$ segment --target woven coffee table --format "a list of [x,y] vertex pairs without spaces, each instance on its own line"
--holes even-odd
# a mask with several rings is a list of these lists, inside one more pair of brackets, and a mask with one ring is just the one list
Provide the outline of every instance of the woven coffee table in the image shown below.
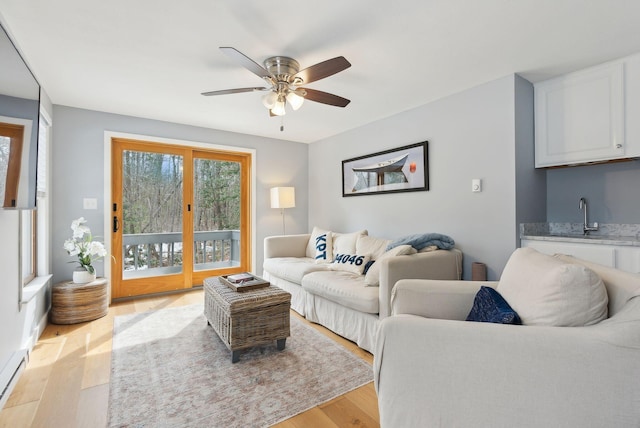
[[291,294],[277,287],[272,286],[241,292],[235,291],[220,282],[217,276],[204,279],[205,298],[204,313],[208,322],[214,329],[220,338],[232,353],[232,364],[239,360],[240,350],[254,346],[276,341],[278,351],[285,348],[286,338],[290,336],[290,306]]

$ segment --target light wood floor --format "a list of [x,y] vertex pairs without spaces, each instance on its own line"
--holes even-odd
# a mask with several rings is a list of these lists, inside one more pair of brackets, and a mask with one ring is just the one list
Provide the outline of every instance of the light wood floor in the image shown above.
[[[83,428],[106,427],[107,420],[113,321],[114,316],[203,302],[203,292],[199,290],[185,293],[120,302],[112,305],[107,316],[91,322],[65,326],[49,324],[33,350],[28,364],[5,406],[0,413],[0,427],[48,427]],[[347,427],[379,427],[377,399],[372,382],[364,386],[283,422],[276,426],[280,428]],[[336,341],[371,364],[373,359],[371,354],[320,326],[311,324],[319,331]]]

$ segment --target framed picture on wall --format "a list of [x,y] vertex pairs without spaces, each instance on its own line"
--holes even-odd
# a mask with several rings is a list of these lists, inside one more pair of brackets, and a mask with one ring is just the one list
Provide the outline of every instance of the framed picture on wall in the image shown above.
[[423,142],[349,159],[342,161],[342,197],[400,192],[421,191],[429,191],[428,174],[428,141]]

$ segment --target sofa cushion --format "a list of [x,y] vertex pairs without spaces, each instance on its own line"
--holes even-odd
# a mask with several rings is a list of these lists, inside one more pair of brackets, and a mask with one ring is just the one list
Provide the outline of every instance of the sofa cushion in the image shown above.
[[387,245],[391,244],[391,240],[372,237],[367,235],[362,235],[358,237],[356,244],[356,254],[370,254],[373,261],[385,253]]
[[377,288],[369,287],[364,287],[364,276],[344,271],[319,271],[310,273],[303,278],[302,283],[302,287],[308,292],[344,306],[361,312],[375,314],[379,313],[379,293]]
[[367,230],[361,230],[361,231],[349,233],[333,233],[333,254],[356,254],[356,243],[359,237],[368,234]]
[[328,270],[328,264],[316,264],[314,259],[309,258],[283,257],[281,258],[270,258],[264,260],[263,269],[273,275],[297,284],[301,284],[303,276],[311,272],[323,270]]
[[602,279],[607,290],[608,302],[608,317],[611,317],[624,307],[629,300],[640,295],[640,275],[636,273],[632,273],[580,259],[568,255],[560,254],[554,254],[554,257],[566,263],[579,264],[587,267],[594,271]]
[[360,254],[336,254],[334,259],[330,266],[332,270],[341,270],[350,272],[362,275],[364,270],[371,258],[368,254],[364,255]]
[[484,322],[519,325],[522,324],[519,316],[509,305],[499,292],[490,287],[481,286],[474,299],[473,306],[466,319],[468,321]]
[[[321,235],[327,234],[333,236],[332,232],[318,227],[314,226],[309,240],[306,249],[306,257],[309,258],[315,259],[317,251],[316,247],[316,243],[318,239]],[[328,259],[329,263],[332,259],[332,256]],[[330,251],[332,255],[334,251]],[[332,246],[331,250],[334,248]]]
[[607,318],[608,296],[602,279],[590,269],[581,265],[566,263],[553,257],[541,253],[531,248],[520,248],[513,253],[505,267],[497,288],[499,292],[518,314],[524,325],[570,326],[593,325]]
[[375,262],[368,269],[364,279],[365,285],[372,286],[379,286],[379,281],[381,261],[385,259],[401,255],[407,255],[414,254],[418,251],[410,245],[401,245],[387,251],[377,258]]

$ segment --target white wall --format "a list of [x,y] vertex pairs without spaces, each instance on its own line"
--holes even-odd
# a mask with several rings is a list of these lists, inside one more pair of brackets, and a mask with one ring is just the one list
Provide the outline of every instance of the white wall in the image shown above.
[[[12,373],[15,367],[6,367],[14,353],[21,349],[21,343],[22,325],[24,325],[24,314],[19,312],[18,299],[20,276],[18,253],[18,241],[19,237],[18,230],[18,211],[0,210],[0,234],[3,238],[3,244],[0,248],[0,272],[2,272],[2,279],[0,283],[0,322],[1,327],[0,332],[0,373],[6,371]],[[0,387],[3,388],[7,385],[3,384]]]
[[[296,188],[296,208],[286,209],[286,223],[287,233],[302,233],[307,231],[307,187],[308,183],[307,162],[308,145],[302,144],[146,119],[55,105],[54,109],[55,125],[53,129],[53,266],[54,282],[70,279],[74,267],[63,248],[63,241],[69,237],[71,220],[81,216],[85,217],[94,234],[104,235],[104,209],[111,201],[105,201],[103,196],[105,164],[104,155],[104,132],[108,131],[245,148],[255,149],[257,174],[256,203],[256,272],[262,272],[263,244],[265,236],[282,234],[282,222],[279,210],[269,208],[269,189],[274,186],[288,185]],[[98,198],[98,210],[83,210],[83,198]],[[103,263],[96,265],[98,276],[104,273]]]
[[[464,277],[469,280],[471,263],[476,261],[487,263],[489,279],[498,279],[508,258],[517,245],[516,204],[516,113],[519,117],[520,137],[527,139],[524,123],[529,120],[532,128],[532,96],[525,96],[524,104],[530,103],[529,113],[514,109],[522,92],[526,93],[526,88],[516,75],[511,75],[310,145],[309,156],[309,214],[309,227],[316,225],[341,233],[366,228],[372,236],[394,238],[416,233],[435,232],[450,235],[464,254]],[[341,197],[341,161],[347,159],[426,140],[429,141],[430,191],[348,197]],[[471,193],[472,178],[482,178],[482,193]],[[529,145],[533,154],[533,135],[531,130]]]
[[[18,366],[18,359],[31,349],[39,337],[46,323],[47,312],[50,302],[50,283],[41,288],[37,292],[27,291],[32,294],[29,301],[20,305],[19,298],[21,283],[21,271],[19,263],[19,220],[20,210],[0,210],[0,234],[2,241],[0,248],[0,364],[0,391],[6,387],[10,376],[12,376]],[[41,106],[49,115],[52,107],[47,95],[42,91]],[[45,266],[37,274],[43,276],[49,273]],[[4,397],[4,402],[8,398],[8,390]]]
[[[24,357],[31,349],[39,337],[46,323],[46,316],[50,300],[48,287],[42,287],[27,303],[19,304],[19,296],[21,284],[21,275],[19,261],[19,216],[21,212],[16,210],[0,210],[0,236],[2,236],[2,246],[0,246],[0,272],[2,277],[0,282],[0,394],[5,387],[15,371],[20,358]],[[6,394],[3,401],[7,400]]]

